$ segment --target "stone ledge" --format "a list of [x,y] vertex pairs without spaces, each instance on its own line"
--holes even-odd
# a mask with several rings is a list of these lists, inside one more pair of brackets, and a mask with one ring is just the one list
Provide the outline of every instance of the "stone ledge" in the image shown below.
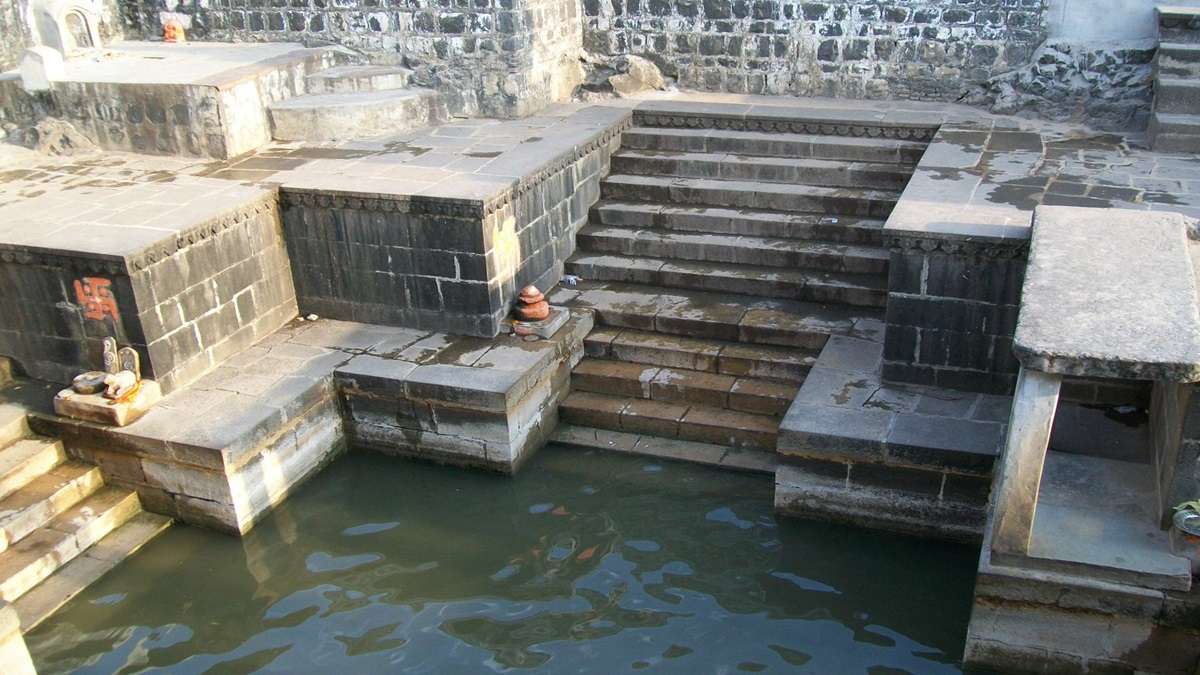
[[1200,309],[1188,238],[1190,220],[1180,214],[1088,209],[1072,207],[1038,207],[1035,216],[1032,245],[1022,293],[1022,304],[1012,347],[1023,366],[1048,373],[1108,378],[1192,382],[1200,380]]

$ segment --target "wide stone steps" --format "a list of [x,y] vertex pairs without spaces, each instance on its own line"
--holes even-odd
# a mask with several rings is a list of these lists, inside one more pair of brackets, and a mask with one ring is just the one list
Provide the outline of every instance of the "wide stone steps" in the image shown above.
[[39,476],[14,494],[0,501],[0,551],[7,550],[10,546],[102,487],[104,483],[99,468],[76,462],[66,462]]
[[[756,381],[768,380],[800,386],[816,361],[816,351],[768,345],[754,344],[671,335],[637,329],[602,326],[595,329],[585,339],[585,352],[589,358],[607,360],[652,367],[725,375],[736,378],[751,378]],[[743,389],[749,388],[749,384],[742,384]]]
[[412,70],[398,66],[374,65],[346,65],[323,70],[305,77],[306,91],[310,94],[337,94],[367,91],[385,91],[407,88],[411,81]]
[[437,124],[448,119],[448,112],[435,90],[407,88],[381,91],[361,91],[349,93],[313,94],[295,97],[273,103],[269,106],[273,138],[280,141],[304,141],[317,142],[365,138],[391,132],[398,132]]
[[855,334],[860,330],[877,330],[880,311],[872,308],[839,306],[790,300],[760,298],[728,293],[713,293],[626,283],[581,281],[574,287],[560,287],[551,294],[550,303],[591,309],[596,312],[598,321],[604,325],[709,339],[819,350],[831,334]]
[[902,190],[911,176],[912,168],[892,164],[723,153],[705,153],[655,150],[622,149],[611,157],[613,173],[636,175],[663,175],[683,177],[798,184],[832,187],[847,187],[892,190]]
[[629,227],[643,229],[658,229],[679,232],[705,233],[805,240],[809,239],[852,244],[881,245],[884,220],[850,216],[833,216],[817,213],[805,213],[737,208],[681,206],[658,203],[614,200],[610,199],[597,202],[590,211],[590,222],[611,227]]
[[1200,79],[1196,80],[1170,77],[1161,77],[1156,80],[1155,87],[1155,112],[1175,114],[1196,114],[1200,109]]
[[642,283],[664,287],[719,292],[724,291],[753,296],[783,298],[825,303],[842,303],[856,306],[885,307],[887,297],[886,276],[800,270],[776,267],[691,261],[622,255],[577,253],[566,262],[566,272],[588,280]]
[[580,249],[587,252],[620,254],[691,261],[793,268],[862,274],[886,274],[889,257],[887,251],[878,247],[827,243],[805,240],[783,239],[701,233],[685,233],[587,225],[578,232],[576,240]]
[[1200,77],[1200,44],[1174,43],[1161,43],[1156,54],[1156,72],[1159,77],[1171,77],[1194,78]]
[[25,632],[31,630],[51,615],[59,608],[168,528],[172,522],[168,517],[146,512],[141,512],[134,515],[102,539],[72,559],[50,576],[24,594],[13,603],[21,622],[21,630]]
[[676,439],[728,447],[774,451],[778,432],[778,419],[772,416],[755,414],[701,405],[672,403],[643,398],[635,398],[578,391],[572,393],[560,404],[559,413],[564,421],[571,424],[669,439]]
[[12,602],[43,581],[64,565],[141,511],[137,493],[106,486],[60,514],[0,554],[0,599]]
[[876,190],[712,179],[614,174],[601,181],[601,191],[603,198],[655,202],[684,205],[750,208],[883,218],[889,215],[900,195],[897,190]]
[[[142,513],[137,492],[105,486],[100,469],[68,458],[60,441],[33,435],[28,426],[25,409],[12,403],[0,406],[0,501],[0,600],[16,603],[23,630],[27,631],[151,537],[144,525],[126,528],[125,523],[136,517],[157,522],[154,535],[170,524],[169,519]],[[122,534],[109,542],[110,533],[119,528]]]
[[709,372],[587,357],[572,371],[571,390],[688,405],[697,405],[727,409],[740,412],[781,417],[786,412],[798,390],[797,383],[756,378],[741,377]]
[[707,153],[731,153],[769,157],[797,158],[888,163],[915,166],[928,144],[918,142],[886,139],[712,129],[685,129],[633,127],[622,134],[622,146],[631,149]]
[[1159,5],[1157,11],[1159,18],[1159,33],[1160,43],[1174,43],[1195,44],[1200,43],[1200,6],[1181,4],[1177,5]]

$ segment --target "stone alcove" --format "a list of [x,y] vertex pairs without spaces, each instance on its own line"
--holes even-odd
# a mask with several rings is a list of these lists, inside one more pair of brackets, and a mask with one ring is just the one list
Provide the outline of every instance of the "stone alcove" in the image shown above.
[[66,57],[101,46],[100,29],[102,12],[100,4],[94,0],[34,0],[30,8],[34,20],[35,38],[38,45],[52,48]]

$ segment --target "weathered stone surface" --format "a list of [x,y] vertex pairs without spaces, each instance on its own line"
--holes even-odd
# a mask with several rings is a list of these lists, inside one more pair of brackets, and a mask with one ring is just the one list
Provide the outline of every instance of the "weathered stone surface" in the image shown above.
[[22,636],[20,620],[16,610],[8,602],[0,602],[0,667],[7,673],[14,675],[36,675],[36,670],[31,657]]
[[1072,375],[1188,382],[1200,380],[1200,312],[1194,273],[1188,249],[1188,220],[1181,215],[1043,206],[1036,211],[1029,265],[1022,295],[1022,306],[1013,347],[1023,366],[1047,372]]
[[138,384],[139,389],[132,399],[123,401],[113,401],[100,394],[79,394],[69,389],[62,390],[55,396],[53,404],[56,414],[88,421],[120,427],[133,423],[152,408],[163,397],[158,382],[151,380],[143,380]]

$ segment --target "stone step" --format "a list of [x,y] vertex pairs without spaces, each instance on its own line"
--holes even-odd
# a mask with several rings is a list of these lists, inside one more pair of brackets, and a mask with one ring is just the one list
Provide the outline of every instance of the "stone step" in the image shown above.
[[659,459],[702,464],[722,469],[760,473],[773,476],[779,464],[775,451],[747,448],[733,448],[723,445],[637,434],[559,422],[550,439],[557,444],[591,450],[612,451],[651,457]]
[[[769,380],[779,383],[790,383],[796,386],[803,382],[816,360],[815,352],[793,348],[693,338],[627,328],[601,326],[593,330],[585,340],[585,349],[587,357],[647,366],[726,375],[758,382]],[[748,396],[757,390],[748,382],[739,387]]]
[[767,157],[722,153],[707,153],[630,149],[623,149],[612,155],[611,164],[613,173],[636,175],[660,175],[731,180],[893,190],[902,190],[912,175],[912,169],[889,164],[801,158]]
[[0,551],[5,550],[52,519],[102,487],[104,483],[99,468],[76,462],[66,462],[37,477],[15,493],[0,501]]
[[778,211],[713,207],[674,206],[658,203],[611,200],[601,200],[594,205],[590,213],[590,222],[600,225],[676,231],[797,239],[810,239],[855,244],[881,245],[884,220],[849,216],[836,216]]
[[0,404],[0,449],[31,434],[27,421],[27,410],[23,407],[12,404]]
[[59,440],[37,437],[30,437],[17,440],[0,450],[0,500],[4,499],[29,483],[39,476],[46,473],[63,462],[67,458],[62,444]]
[[59,569],[52,575],[23,595],[13,605],[19,615],[23,633],[31,630],[51,615],[59,608],[168,528],[172,522],[170,518],[146,512],[140,512]]
[[1174,43],[1161,43],[1158,49],[1155,64],[1157,77],[1172,77],[1195,78],[1200,77],[1200,44]]
[[728,447],[749,448],[772,451],[775,447],[779,421],[774,417],[707,406],[671,403],[641,398],[634,398],[579,391],[570,393],[560,405],[559,414],[566,423],[629,433],[698,442]]
[[1200,43],[1200,6],[1177,5],[1165,6],[1160,5],[1156,9],[1158,17],[1160,42],[1179,43]]
[[751,208],[884,218],[889,215],[900,195],[897,191],[846,188],[693,178],[612,174],[601,182],[601,193],[604,198],[690,205]]
[[1196,114],[1200,109],[1200,80],[1192,80],[1179,78],[1159,77],[1155,83],[1155,97],[1154,108],[1155,112],[1182,114]]
[[701,262],[724,263],[863,274],[886,274],[890,255],[883,248],[800,240],[700,233],[687,233],[589,225],[581,229],[576,236],[577,247],[582,251],[596,253],[610,253]]
[[596,358],[584,358],[572,372],[571,386],[573,391],[582,391],[689,405],[700,405],[762,415],[782,417],[795,397],[799,387],[796,383],[734,376],[702,371]]
[[306,76],[306,89],[309,94],[336,94],[366,91],[382,91],[406,88],[409,84],[413,73],[409,69],[398,66],[376,65],[345,65],[331,68]]
[[135,492],[109,487],[104,487],[36,530],[0,554],[0,598],[8,602],[14,601],[142,510]]
[[887,276],[801,270],[767,266],[685,261],[623,255],[577,253],[566,262],[566,272],[588,280],[641,283],[665,287],[718,292],[722,291],[760,297],[784,298],[824,303],[836,303],[872,307],[885,307],[887,298]]
[[926,143],[876,138],[868,138],[712,129],[686,129],[633,127],[622,134],[622,147],[634,149],[687,152],[734,153],[747,155],[888,163],[915,166],[926,149]]
[[444,104],[435,90],[425,89],[397,89],[377,92],[359,92],[336,94],[313,94],[286,99],[269,105],[274,139],[281,141],[328,141],[363,138],[391,132],[399,132],[444,122],[448,117]]
[[1200,153],[1200,114],[1186,115],[1154,112],[1151,117],[1148,131],[1151,147],[1159,152]]
[[558,287],[550,296],[551,304],[593,309],[600,324],[698,338],[819,350],[831,334],[856,335],[874,334],[881,330],[880,311],[873,308],[848,307],[789,300],[760,298],[729,293],[713,293],[626,283],[581,281],[575,287]]

